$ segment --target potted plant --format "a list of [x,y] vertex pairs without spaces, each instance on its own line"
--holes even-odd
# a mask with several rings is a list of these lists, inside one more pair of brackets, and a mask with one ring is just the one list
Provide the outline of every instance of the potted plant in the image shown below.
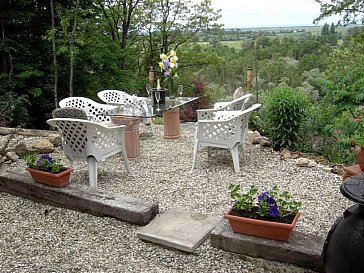
[[27,166],[26,170],[28,170],[34,180],[37,182],[53,186],[60,187],[64,186],[69,183],[70,177],[71,171],[72,173],[72,168],[65,167],[61,164],[60,160],[56,160],[52,158],[49,154],[38,154],[34,153],[25,157],[26,164]]
[[354,111],[350,109],[342,114],[341,120],[335,128],[335,136],[341,146],[346,147],[351,147],[355,154],[355,156],[361,170],[364,172],[364,119],[363,121],[364,113],[364,107],[361,106],[354,110]]
[[240,189],[240,185],[232,184],[229,186],[230,194],[234,202],[232,209],[225,213],[224,218],[228,219],[233,232],[254,236],[284,241],[288,241],[291,234],[297,222],[300,215],[298,211],[301,205],[301,202],[295,201],[287,191],[281,192],[279,190],[276,186],[269,191],[262,192],[257,195],[258,191],[258,187],[252,186],[247,193],[241,193]]

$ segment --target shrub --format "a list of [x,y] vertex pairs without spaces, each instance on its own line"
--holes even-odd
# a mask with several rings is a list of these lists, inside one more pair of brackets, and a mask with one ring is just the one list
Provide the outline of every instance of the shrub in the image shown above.
[[296,146],[301,126],[303,125],[306,113],[306,109],[309,103],[307,98],[303,92],[289,87],[284,86],[282,87],[277,87],[267,94],[264,101],[264,115],[267,120],[268,126],[268,133],[272,139],[275,150],[279,150],[282,147],[291,148]]

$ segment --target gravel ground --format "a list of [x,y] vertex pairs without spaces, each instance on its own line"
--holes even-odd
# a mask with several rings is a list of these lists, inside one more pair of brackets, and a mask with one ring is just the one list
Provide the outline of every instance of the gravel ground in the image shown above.
[[[182,126],[183,138],[176,140],[166,140],[162,138],[163,126],[154,126],[154,134],[147,128],[142,129],[140,158],[130,161],[133,176],[128,176],[123,163],[117,155],[99,164],[98,188],[105,190],[131,196],[158,201],[161,213],[170,208],[182,209],[220,216],[231,206],[227,188],[230,183],[240,183],[243,189],[247,189],[253,184],[263,191],[269,189],[274,185],[289,191],[303,204],[296,230],[325,237],[333,222],[351,203],[340,194],[341,176],[325,171],[321,165],[313,168],[297,167],[294,160],[282,160],[277,152],[248,143],[245,148],[246,162],[241,161],[241,172],[235,175],[230,154],[227,150],[214,150],[211,158],[207,158],[207,149],[203,148],[199,151],[196,169],[191,171],[194,136],[194,126]],[[136,237],[136,233],[141,227],[107,217],[98,217],[87,214],[37,203],[0,192],[0,272],[245,272],[312,272],[292,265],[256,259],[222,251],[211,247],[207,239],[192,255],[143,242]],[[75,168],[72,183],[88,183],[87,166],[82,162],[77,162]],[[20,161],[9,165],[4,164],[2,168],[24,171],[24,163]],[[61,151],[57,150],[54,155],[63,156]]]

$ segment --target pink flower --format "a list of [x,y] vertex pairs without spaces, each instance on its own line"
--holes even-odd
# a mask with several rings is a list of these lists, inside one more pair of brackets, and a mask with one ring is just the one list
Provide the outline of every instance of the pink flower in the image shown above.
[[358,154],[359,153],[361,152],[361,147],[359,146],[355,146],[353,150],[354,150],[354,152]]
[[359,118],[354,118],[353,121],[356,122],[360,122],[362,120]]
[[338,129],[335,131],[337,134],[341,134],[342,131]]

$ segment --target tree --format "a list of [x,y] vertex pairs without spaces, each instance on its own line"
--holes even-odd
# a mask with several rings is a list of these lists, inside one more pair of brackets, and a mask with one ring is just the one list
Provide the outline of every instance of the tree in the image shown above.
[[[314,0],[320,4],[320,9],[321,13],[318,17],[314,19],[314,23],[317,23],[322,20],[333,15],[338,14],[342,16],[342,21],[344,25],[360,23],[364,24],[364,2],[361,0],[332,0],[329,2],[325,0]],[[340,24],[341,20],[337,23]]]

